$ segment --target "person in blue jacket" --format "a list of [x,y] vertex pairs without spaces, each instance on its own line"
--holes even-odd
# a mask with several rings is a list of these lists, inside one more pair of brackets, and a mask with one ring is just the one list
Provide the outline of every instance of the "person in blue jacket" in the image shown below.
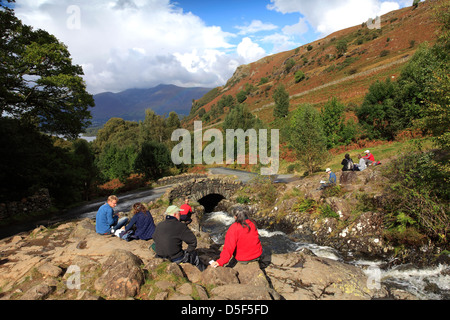
[[329,179],[327,183],[321,183],[321,185],[318,190],[322,190],[328,187],[336,185],[336,181],[337,179],[335,173],[332,172],[330,168],[327,168],[326,171],[329,175]]
[[[134,215],[131,219],[127,226],[122,228],[125,232],[120,234],[121,238],[129,241],[133,239],[148,240],[152,238],[154,232],[156,227],[152,216],[149,211],[142,203],[138,202],[133,205],[133,209]],[[125,239],[123,237],[126,235]]]
[[108,197],[108,198],[106,203],[100,207],[96,215],[96,232],[103,235],[108,234],[114,234],[115,231],[125,226],[128,222],[128,218],[123,216],[120,220],[118,214],[114,214],[114,209],[117,205],[118,199],[116,196],[112,195]]

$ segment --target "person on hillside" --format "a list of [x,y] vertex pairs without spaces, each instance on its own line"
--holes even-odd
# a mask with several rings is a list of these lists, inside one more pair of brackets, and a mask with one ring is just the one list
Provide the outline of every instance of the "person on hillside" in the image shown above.
[[359,164],[354,164],[354,170],[357,171],[364,171],[366,168],[366,164],[365,160],[362,156],[358,154]]
[[138,202],[133,205],[133,210],[134,214],[130,221],[126,227],[122,227],[122,231],[118,236],[123,239],[128,241],[136,239],[143,240],[151,240],[156,227],[152,216],[149,211],[142,203]]
[[353,160],[351,159],[349,154],[345,154],[345,158],[342,160],[341,165],[343,165],[342,171],[353,171]]
[[[154,234],[153,232],[154,247],[157,257],[170,260],[170,261],[178,264],[181,263],[189,263],[194,265],[201,271],[205,270],[205,265],[200,260],[196,251],[197,240],[193,232],[184,223],[180,222],[180,209],[176,206],[172,205],[167,208],[165,214],[165,220],[161,222],[157,225]],[[184,251],[182,247],[184,241],[188,246]]]
[[258,231],[254,223],[248,217],[249,209],[245,206],[239,205],[232,208],[230,213],[234,216],[235,222],[229,228],[225,236],[225,241],[223,249],[218,260],[210,262],[211,266],[215,268],[219,266],[223,266],[228,263],[227,267],[233,267],[237,262],[246,263],[254,261],[259,261],[261,268],[265,267],[266,260],[263,254],[263,249],[259,237]]
[[365,160],[366,166],[372,165],[375,161],[373,154],[368,150],[364,151],[365,155],[363,158]]
[[329,177],[328,182],[321,181],[321,185],[318,190],[322,190],[328,187],[336,185],[336,181],[337,179],[335,173],[332,172],[330,168],[327,168],[326,171],[329,175]]
[[192,207],[189,204],[189,198],[187,197],[185,198],[185,202],[184,204],[180,206],[180,221],[184,223],[186,223],[186,225],[190,224],[192,221],[191,216],[193,213]]
[[117,205],[118,199],[115,195],[108,196],[108,198],[106,203],[100,207],[96,215],[96,232],[103,235],[108,234],[114,234],[116,230],[121,228],[128,223],[128,218],[126,217],[119,219],[119,215],[114,213],[114,209]]

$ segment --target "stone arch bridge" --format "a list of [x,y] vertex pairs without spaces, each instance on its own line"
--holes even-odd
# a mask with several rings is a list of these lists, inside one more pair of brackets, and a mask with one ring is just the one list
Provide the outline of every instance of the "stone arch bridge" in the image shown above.
[[229,177],[208,177],[197,177],[189,180],[185,179],[181,182],[174,185],[166,191],[164,197],[171,203],[176,200],[188,197],[193,201],[196,201],[205,207],[205,212],[210,212],[217,204],[220,200],[229,198],[244,185],[242,182]]

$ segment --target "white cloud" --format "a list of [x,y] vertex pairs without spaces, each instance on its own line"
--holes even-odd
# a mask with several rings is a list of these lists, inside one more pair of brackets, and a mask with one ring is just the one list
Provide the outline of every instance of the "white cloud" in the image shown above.
[[302,18],[300,18],[298,23],[293,25],[287,26],[285,26],[282,30],[284,34],[293,35],[302,35],[308,32],[309,28],[307,24],[306,19]]
[[[16,14],[25,24],[44,29],[54,35],[68,46],[74,62],[83,66],[85,74],[84,78],[91,93],[106,91],[119,91],[134,87],[148,87],[155,86],[162,82],[181,85],[212,86],[222,85],[236,70],[228,70],[237,63],[231,56],[222,54],[226,50],[230,50],[236,47],[228,42],[234,35],[223,31],[219,26],[208,26],[198,17],[173,6],[169,0],[129,0],[101,1],[82,0],[74,2],[73,0],[20,0],[15,9]],[[74,6],[80,10],[67,10],[70,6]],[[74,22],[79,21],[79,26]]]
[[263,37],[261,41],[263,42],[270,43],[273,45],[273,53],[278,52],[286,51],[296,47],[300,46],[300,44],[294,41],[291,36],[284,34],[277,33]]
[[266,54],[265,50],[258,45],[259,44],[253,42],[249,37],[245,37],[237,47],[237,52],[240,57],[244,58],[246,64],[247,63],[253,62],[266,56]]
[[283,13],[300,13],[317,32],[321,33],[322,36],[327,35],[335,31],[339,30],[359,24],[377,16],[400,8],[400,3],[393,1],[371,0],[317,0],[313,1],[307,0],[271,0],[271,4],[267,6],[268,9]]
[[262,31],[270,31],[274,30],[278,28],[279,27],[271,23],[263,23],[262,21],[258,20],[253,20],[249,25],[245,26],[236,26],[235,28],[240,30],[239,35],[244,35],[256,33]]

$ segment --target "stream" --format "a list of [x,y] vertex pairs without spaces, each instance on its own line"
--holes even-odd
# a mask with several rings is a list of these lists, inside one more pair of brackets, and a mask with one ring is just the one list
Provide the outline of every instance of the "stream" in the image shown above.
[[[322,246],[291,237],[280,231],[273,232],[262,229],[258,230],[263,247],[269,248],[275,254],[294,252],[304,248],[308,249],[318,256],[340,261],[360,267],[370,279],[374,279],[390,288],[395,288],[402,289],[413,294],[423,300],[450,300],[450,267],[445,265],[440,265],[436,267],[418,269],[410,265],[402,265],[396,266],[390,269],[383,269],[384,261],[350,260],[346,259],[336,250],[330,247]],[[213,241],[217,244],[223,244],[226,231],[231,224],[234,223],[234,218],[226,212],[214,212],[205,214],[201,223],[202,231],[209,233]]]
[[[384,261],[368,261],[355,259],[350,261],[343,258],[340,252],[330,247],[321,246],[286,234],[280,231],[268,231],[263,229],[259,231],[262,244],[276,254],[294,252],[306,247],[318,256],[336,260],[358,266],[370,277],[380,279],[379,281],[389,287],[402,289],[411,293],[423,300],[450,300],[450,265],[440,265],[436,267],[417,269],[410,265],[401,265],[388,269],[383,269]],[[78,219],[88,218],[95,219],[98,208],[105,203],[105,199],[98,199],[75,208],[69,209],[57,216],[50,219],[38,219],[24,223],[0,228],[0,239],[17,234],[24,231],[28,231],[40,225],[48,226],[57,223]],[[235,221],[227,212],[213,212],[205,214],[201,222],[202,231],[209,233],[213,241],[218,244],[223,244],[225,234],[229,226]],[[139,202],[147,203],[161,197],[170,186],[166,186],[148,190],[141,190],[118,195],[119,201],[115,211],[128,212],[134,203]],[[212,173],[231,174],[237,175],[244,183],[251,179],[251,173],[224,168],[209,169]],[[290,181],[293,177],[289,175],[271,177],[275,183]]]

